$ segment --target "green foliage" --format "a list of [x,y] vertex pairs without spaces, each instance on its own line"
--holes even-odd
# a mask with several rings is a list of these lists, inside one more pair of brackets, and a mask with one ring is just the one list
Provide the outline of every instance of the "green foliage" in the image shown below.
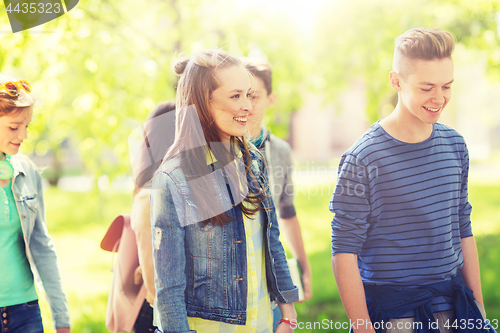
[[[275,87],[280,97],[269,118],[271,127],[279,134],[286,135],[289,113],[300,106],[299,84],[303,79],[304,71],[301,65],[300,40],[296,38],[295,28],[288,18],[277,19],[270,13],[266,16],[235,8],[224,1],[149,1],[145,7],[129,0],[115,0],[103,2],[92,0],[80,4],[66,15],[39,27],[38,33],[31,30],[3,36],[0,54],[0,71],[9,72],[26,78],[33,83],[34,93],[40,97],[42,104],[36,111],[29,140],[23,146],[24,152],[43,154],[54,150],[55,161],[63,159],[57,152],[62,142],[68,138],[76,145],[87,169],[95,176],[105,175],[112,176],[128,173],[129,161],[127,139],[132,130],[142,122],[158,102],[175,99],[174,87],[177,79],[169,69],[173,57],[206,48],[223,48],[236,55],[243,56],[257,52],[267,55],[275,67],[275,81],[283,83]],[[250,27],[240,24],[250,18],[254,21]],[[275,34],[269,38],[268,27],[273,27]],[[8,24],[4,19],[3,30],[8,30]],[[227,20],[218,20],[223,15]]]
[[[200,49],[218,47],[238,56],[266,56],[274,68],[274,89],[278,97],[275,107],[268,113],[264,121],[277,136],[286,137],[291,113],[301,107],[304,93],[310,91],[326,95],[327,102],[336,102],[338,95],[355,81],[361,80],[366,88],[367,114],[372,122],[394,107],[394,93],[386,82],[391,67],[394,38],[409,28],[420,26],[438,26],[452,31],[463,46],[483,52],[487,57],[492,80],[500,80],[500,42],[498,32],[500,0],[421,0],[411,1],[389,0],[361,0],[324,2],[315,21],[316,29],[311,33],[304,32],[301,24],[278,5],[221,0],[181,1],[148,1],[146,7],[130,0],[116,0],[104,1],[90,0],[81,3],[67,14],[38,28],[15,34],[3,34],[0,52],[0,71],[15,74],[29,80],[40,100],[33,122],[30,138],[23,146],[24,152],[42,155],[52,150],[56,165],[64,157],[57,151],[67,138],[77,147],[88,171],[94,175],[121,175],[129,172],[128,136],[145,118],[158,102],[174,99],[176,78],[170,71],[171,60],[180,54],[187,55]],[[5,16],[0,22],[3,31],[10,30]]]
[[500,54],[499,23],[500,0],[459,1],[451,0],[446,1],[424,0],[411,1],[383,0],[368,1],[364,0],[331,2],[324,10],[317,23],[317,30],[315,42],[316,59],[322,66],[322,82],[315,87],[334,102],[341,91],[351,84],[353,80],[361,78],[365,85],[367,93],[367,113],[371,122],[375,121],[384,115],[382,110],[392,109],[395,105],[394,93],[388,83],[388,74],[392,69],[392,60],[395,38],[410,28],[423,26],[444,28],[455,34],[458,42],[472,49],[479,49],[488,55],[492,78],[499,79]]

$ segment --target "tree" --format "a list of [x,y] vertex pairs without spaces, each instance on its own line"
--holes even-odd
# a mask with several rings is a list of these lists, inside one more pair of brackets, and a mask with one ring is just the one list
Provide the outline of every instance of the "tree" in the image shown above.
[[[362,78],[367,88],[367,113],[371,121],[378,120],[384,111],[392,110],[395,105],[394,93],[385,79],[392,68],[392,58],[395,38],[408,29],[421,26],[436,26],[451,31],[457,38],[457,42],[470,48],[482,50],[489,55],[489,64],[492,69],[500,67],[500,58],[498,26],[500,1],[496,0],[458,1],[451,0],[443,1],[424,0],[410,1],[384,0],[355,0],[330,3],[322,12],[322,16],[318,21],[315,43],[316,47],[316,60],[323,65],[322,80],[318,90],[330,97],[330,101],[334,101],[340,92],[351,83],[353,79]],[[493,76],[500,80],[498,69]]]

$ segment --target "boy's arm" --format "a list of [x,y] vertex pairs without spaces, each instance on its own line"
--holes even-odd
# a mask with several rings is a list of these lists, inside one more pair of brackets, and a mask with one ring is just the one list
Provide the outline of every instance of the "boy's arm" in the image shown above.
[[275,151],[273,156],[278,162],[278,168],[274,171],[285,172],[281,193],[279,197],[279,203],[276,203],[280,218],[278,220],[280,229],[285,236],[292,255],[298,261],[302,275],[301,277],[304,291],[304,301],[312,298],[312,273],[308,258],[306,253],[302,236],[301,229],[294,205],[294,186],[292,178],[292,174],[293,166],[291,154],[291,149],[289,145],[285,143],[286,149],[280,152]]
[[347,314],[353,326],[354,332],[375,332],[372,326],[369,316],[366,301],[364,289],[359,271],[357,260],[357,255],[349,253],[339,253],[332,256],[332,264],[335,278],[341,299]]
[[309,300],[312,296],[312,274],[308,258],[305,250],[300,225],[296,214],[295,216],[288,218],[278,219],[280,230],[282,230],[288,242],[292,256],[298,260],[302,274],[302,281],[304,289],[304,300]]
[[371,324],[365,296],[364,288],[358,264],[358,255],[366,239],[369,226],[368,218],[371,212],[371,207],[369,198],[371,185],[366,173],[367,167],[354,155],[346,153],[342,156],[339,166],[339,174],[336,187],[329,205],[330,211],[335,214],[332,220],[332,265],[339,292],[345,309],[355,333],[362,332],[375,332]]
[[475,240],[472,234],[470,216],[472,208],[468,200],[468,185],[469,157],[467,148],[464,142],[464,154],[462,164],[463,171],[462,174],[461,191],[459,209],[460,222],[461,246],[463,258],[463,265],[461,272],[464,278],[466,284],[473,292],[473,296],[480,304],[484,306],[481,288],[479,262]]
[[461,247],[463,256],[463,260],[464,264],[461,270],[463,276],[466,284],[473,292],[473,295],[476,301],[478,301],[484,308],[480,277],[479,263],[476,244],[473,236],[469,237],[463,238],[461,240]]

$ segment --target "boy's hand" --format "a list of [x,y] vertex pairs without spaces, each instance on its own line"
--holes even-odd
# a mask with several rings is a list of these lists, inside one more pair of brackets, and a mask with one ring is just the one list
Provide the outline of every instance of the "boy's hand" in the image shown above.
[[302,271],[302,277],[301,277],[303,286],[304,296],[304,300],[302,301],[306,301],[309,300],[312,296],[312,274],[310,269]]

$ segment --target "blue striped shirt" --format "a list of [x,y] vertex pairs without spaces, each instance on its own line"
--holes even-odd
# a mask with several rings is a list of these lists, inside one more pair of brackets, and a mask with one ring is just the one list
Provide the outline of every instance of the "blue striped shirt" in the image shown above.
[[[470,221],[471,206],[468,201],[467,181],[469,164],[467,147],[462,136],[451,128],[439,123],[434,124],[431,136],[425,141],[418,143],[404,143],[390,136],[377,122],[343,155],[340,162],[337,185],[330,202],[329,208],[335,215],[332,221],[332,254],[343,253],[357,254],[360,273],[364,283],[380,285],[420,286],[451,279],[463,265],[461,238],[472,236]],[[447,310],[441,307],[438,311]]]

